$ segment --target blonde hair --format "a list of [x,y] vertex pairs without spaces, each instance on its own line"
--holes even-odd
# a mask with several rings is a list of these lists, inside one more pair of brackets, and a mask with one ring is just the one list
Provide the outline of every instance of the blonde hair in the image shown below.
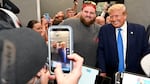
[[123,14],[127,14],[127,12],[126,8],[124,4],[115,4],[111,6],[110,6],[108,10],[109,15],[112,11],[123,11]]

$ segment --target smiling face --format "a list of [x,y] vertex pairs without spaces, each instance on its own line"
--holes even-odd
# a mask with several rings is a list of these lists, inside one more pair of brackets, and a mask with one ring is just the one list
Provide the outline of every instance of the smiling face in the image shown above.
[[74,9],[70,8],[69,7],[66,11],[66,18],[69,18],[75,16],[76,13]]
[[117,28],[121,27],[124,23],[126,20],[126,15],[122,13],[124,12],[121,11],[114,11],[110,13],[110,21],[113,26]]
[[119,28],[119,27],[123,26],[123,25],[125,22],[127,18],[127,15],[125,6],[121,4],[116,4],[118,5],[112,5],[114,6],[110,7],[109,11],[108,9],[110,19],[109,19],[111,23],[115,28]]
[[42,31],[42,26],[40,22],[34,24],[32,29],[36,31],[37,32],[41,33]]
[[96,14],[96,10],[91,6],[87,6],[83,8],[81,14],[81,18],[80,16],[81,22],[82,22],[86,25],[89,26],[95,22]]

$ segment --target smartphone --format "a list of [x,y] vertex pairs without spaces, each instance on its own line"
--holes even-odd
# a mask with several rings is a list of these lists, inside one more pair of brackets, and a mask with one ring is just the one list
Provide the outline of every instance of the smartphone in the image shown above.
[[49,22],[51,18],[50,19],[49,13],[44,13],[44,15],[45,19]]
[[73,35],[72,28],[70,26],[66,25],[58,25],[56,26],[50,26],[48,32],[48,45],[49,49],[48,47],[49,51],[49,63],[50,73],[53,74],[54,74],[54,70],[57,64],[60,63],[62,65],[62,69],[64,73],[69,73],[72,69],[72,61],[67,58],[67,55],[71,55],[69,54],[73,53]]

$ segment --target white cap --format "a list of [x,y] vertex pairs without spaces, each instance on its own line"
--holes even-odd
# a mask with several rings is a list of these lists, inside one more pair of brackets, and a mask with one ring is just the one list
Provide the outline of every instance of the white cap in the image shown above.
[[6,9],[2,8],[0,8],[0,10],[4,11],[5,13],[9,15],[13,22],[16,28],[20,28],[20,25],[21,23],[17,16],[12,12]]

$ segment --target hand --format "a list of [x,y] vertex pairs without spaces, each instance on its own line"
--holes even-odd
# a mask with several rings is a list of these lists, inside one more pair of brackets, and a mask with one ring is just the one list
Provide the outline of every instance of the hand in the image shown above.
[[54,75],[50,75],[49,70],[45,71],[47,72],[41,72],[41,76],[40,79],[41,83],[39,84],[48,84],[49,79],[50,80],[54,80],[55,78],[55,76]]
[[68,55],[68,59],[72,60],[73,62],[73,69],[70,73],[66,74],[65,75],[62,71],[61,65],[60,64],[56,66],[56,68],[54,72],[56,77],[57,84],[78,84],[79,79],[82,73],[82,70],[83,58],[76,54],[71,54],[73,55]]
[[[32,78],[32,79],[27,82],[27,84],[38,84],[36,83],[44,84],[48,84],[48,81],[51,80],[55,80],[55,78],[56,80],[55,75],[50,75],[49,71],[46,67],[45,65],[36,75],[36,76]],[[40,81],[39,82],[39,80],[40,80]]]
[[78,5],[78,0],[74,0],[74,5]]
[[100,73],[100,76],[105,77],[106,77],[106,73]]
[[40,77],[40,84],[48,84],[49,79],[50,80],[54,80],[55,78],[55,76],[54,75],[50,75],[50,73],[48,69],[47,70],[47,66],[44,66],[40,71],[39,73]]

